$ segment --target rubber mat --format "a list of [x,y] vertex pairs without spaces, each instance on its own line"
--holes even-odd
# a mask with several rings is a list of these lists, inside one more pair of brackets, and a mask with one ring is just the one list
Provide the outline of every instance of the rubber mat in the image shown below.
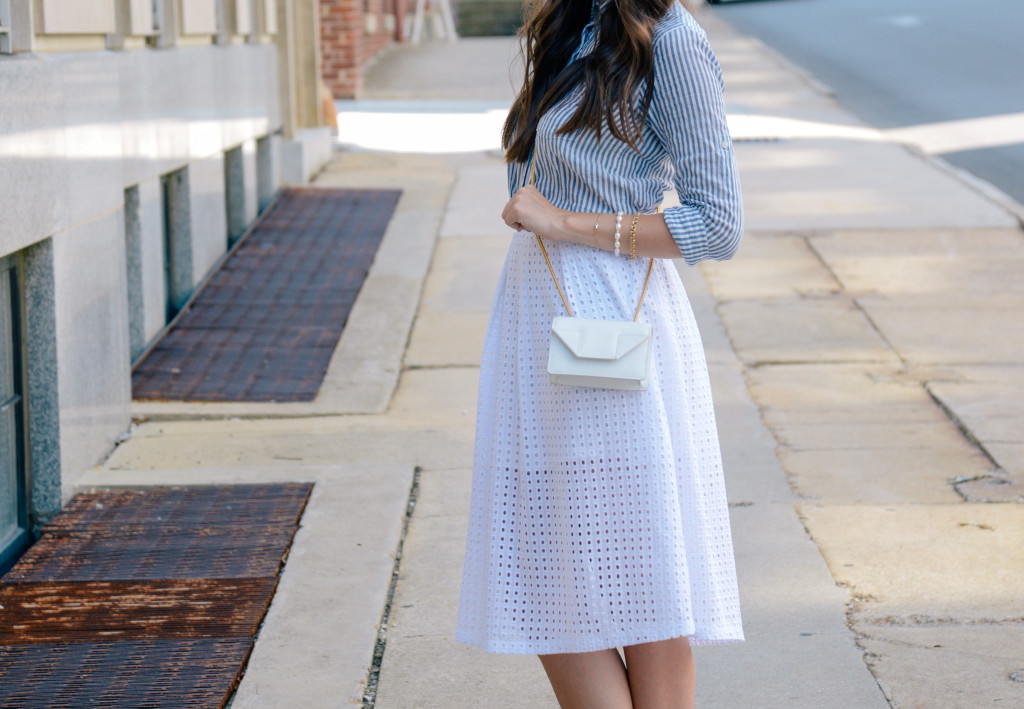
[[214,401],[310,401],[315,398],[355,298],[370,267],[401,192],[392,190],[355,190],[295,188],[284,192],[222,268],[214,275],[174,326],[136,367],[132,376],[133,397],[142,400]]

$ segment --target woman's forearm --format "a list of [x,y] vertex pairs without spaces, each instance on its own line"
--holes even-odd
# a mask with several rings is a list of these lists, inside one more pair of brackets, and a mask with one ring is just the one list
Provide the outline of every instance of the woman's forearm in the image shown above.
[[[541,235],[551,239],[571,241],[607,251],[614,251],[616,225],[616,213],[562,212],[556,222],[555,232]],[[681,253],[671,234],[663,216],[659,214],[642,214],[637,221],[635,232],[636,253],[637,257],[680,258]],[[635,215],[624,212],[619,230],[620,236],[620,254],[625,257],[630,256],[630,233]]]

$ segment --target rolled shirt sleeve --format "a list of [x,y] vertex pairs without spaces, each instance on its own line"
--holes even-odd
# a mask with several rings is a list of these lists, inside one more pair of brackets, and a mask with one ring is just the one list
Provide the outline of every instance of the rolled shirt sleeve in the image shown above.
[[685,261],[691,265],[707,259],[724,260],[731,258],[738,248],[742,233],[742,199],[737,167],[726,120],[721,69],[702,30],[691,23],[671,27],[654,39],[655,87],[647,120],[655,135],[665,148],[674,169],[674,181],[681,205],[664,209],[665,221]]

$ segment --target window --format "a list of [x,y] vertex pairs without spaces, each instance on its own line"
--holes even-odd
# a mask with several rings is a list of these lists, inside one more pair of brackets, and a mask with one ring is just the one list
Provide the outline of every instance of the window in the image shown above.
[[24,433],[25,429],[24,380],[21,346],[20,288],[14,257],[0,258],[0,573],[4,572],[28,545],[30,538],[28,510],[29,506]]
[[9,0],[0,0],[0,54],[4,54],[11,53],[10,30],[10,7]]

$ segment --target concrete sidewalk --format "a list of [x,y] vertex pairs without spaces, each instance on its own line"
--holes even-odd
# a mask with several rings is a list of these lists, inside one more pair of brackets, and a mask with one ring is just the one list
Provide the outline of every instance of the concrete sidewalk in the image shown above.
[[[973,184],[858,123],[805,75],[710,17],[703,18],[723,66],[748,211],[746,241],[734,262],[681,269],[702,330],[710,366],[727,473],[747,638],[744,645],[698,650],[698,707],[828,708],[1024,706],[1024,684],[1009,678],[1024,667],[1023,547],[1024,423],[1024,234],[1012,213]],[[497,142],[430,154],[381,151],[373,123],[417,137],[417,101],[465,134],[493,119],[494,104],[510,97],[508,39],[400,48],[372,69],[369,85],[376,98],[400,97],[402,104],[373,104],[376,117],[343,134],[347,147],[316,180],[323,186],[401,187],[406,191],[342,340],[349,353],[371,352],[393,366],[367,366],[327,392],[334,415],[257,418],[241,410],[233,419],[205,420],[182,405],[164,420],[144,422],[82,486],[304,480],[318,483],[233,707],[338,707],[363,705],[375,649],[383,660],[364,705],[385,708],[557,707],[536,658],[487,655],[452,641],[469,492],[477,368],[490,298],[511,235],[498,218],[507,193]],[[342,124],[365,107],[343,106]],[[386,605],[387,627],[377,632]]]

